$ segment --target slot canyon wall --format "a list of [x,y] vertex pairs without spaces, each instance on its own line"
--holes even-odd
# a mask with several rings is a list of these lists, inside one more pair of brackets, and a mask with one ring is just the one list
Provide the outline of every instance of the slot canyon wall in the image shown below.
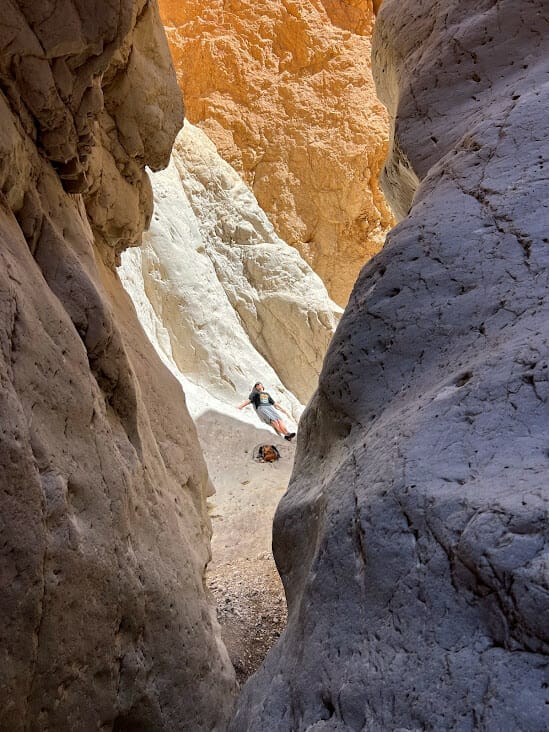
[[274,551],[289,603],[288,627],[241,695],[232,730],[526,730],[540,732],[547,728],[547,678],[549,645],[548,398],[548,273],[547,94],[548,48],[546,3],[484,0],[472,6],[457,0],[383,1],[376,25],[373,58],[378,90],[392,117],[391,152],[385,170],[385,189],[403,220],[391,233],[383,250],[362,270],[325,361],[319,387],[302,420],[293,479],[274,520]]
[[378,177],[387,149],[387,115],[376,96],[369,63],[374,12],[370,0],[258,0],[186,0],[160,0],[160,7],[190,121],[200,126],[215,143],[220,154],[242,175],[283,240],[295,247],[323,280],[333,300],[344,306],[363,263],[380,249],[393,219],[378,186]]
[[144,334],[114,269],[122,249],[138,243],[152,213],[152,194],[144,165],[157,169],[168,164],[172,143],[183,121],[182,102],[155,2],[123,0],[119,3],[58,0],[47,4],[10,1],[3,3],[0,21],[0,225],[2,242],[0,276],[1,441],[0,452],[1,617],[0,722],[1,730],[164,729],[223,729],[232,706],[235,679],[202,583],[209,554],[210,523],[205,509],[208,473],[179,383],[162,364]]

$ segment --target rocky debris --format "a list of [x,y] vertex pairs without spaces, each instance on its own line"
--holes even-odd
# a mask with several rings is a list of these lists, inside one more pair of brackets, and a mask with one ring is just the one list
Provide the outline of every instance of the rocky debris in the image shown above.
[[0,728],[5,730],[164,729],[222,729],[231,710],[234,677],[203,582],[209,551],[210,525],[206,509],[207,471],[180,386],[161,363],[146,338],[112,266],[123,247],[138,242],[152,211],[152,197],[144,165],[156,168],[168,162],[171,145],[182,120],[182,106],[155,2],[86,2],[57,0],[46,4],[9,1],[3,4],[0,26],[0,239],[0,391],[2,439],[0,444],[1,612]]
[[369,0],[307,0],[299,2],[284,0],[186,0],[159,0],[161,10],[190,121],[199,125],[215,143],[221,155],[242,175],[283,240],[295,247],[323,280],[332,298],[344,307],[357,275],[366,260],[380,249],[393,219],[376,181],[387,150],[387,116],[376,96],[370,68],[372,9]]
[[[242,685],[256,671],[283,631],[286,621],[286,606],[282,586],[272,558],[269,551],[269,555],[232,567],[230,572],[226,564],[222,569],[215,566],[207,573],[210,580],[208,585],[216,602],[217,615],[221,628],[222,636],[236,673],[237,681]],[[214,532],[218,531],[217,523],[214,519]],[[258,540],[265,538],[257,533]]]
[[547,729],[548,606],[548,334],[547,159],[547,41],[543,3],[483,2],[472,8],[456,0],[413,3],[383,0],[374,39],[374,65],[379,91],[392,117],[392,147],[385,178],[391,200],[403,220],[391,233],[383,250],[362,271],[326,359],[318,390],[303,417],[293,478],[274,519],[274,553],[288,600],[288,627],[241,695],[232,730],[302,730]]

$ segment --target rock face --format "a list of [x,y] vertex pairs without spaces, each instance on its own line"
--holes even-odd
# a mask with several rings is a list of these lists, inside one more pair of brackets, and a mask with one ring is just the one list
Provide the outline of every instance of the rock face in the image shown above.
[[121,272],[130,292],[131,262],[138,260],[146,295],[168,338],[159,340],[152,331],[151,336],[189,381],[232,405],[243,400],[257,379],[288,393],[287,407],[299,414],[298,404],[291,392],[303,403],[307,402],[316,386],[323,358],[341,311],[329,298],[321,281],[295,251],[280,240],[252,194],[232,168],[220,158],[213,145],[200,130],[186,123],[175,144],[172,161],[168,169],[154,174],[155,212],[151,228],[141,250],[127,250]]
[[543,23],[544,3],[483,2],[467,9],[459,0],[410,3],[385,0],[380,11],[374,44],[374,62],[379,90],[395,121],[386,180],[395,207],[405,218],[390,235],[382,252],[362,271],[327,357],[317,393],[303,417],[292,484],[275,517],[274,550],[289,602],[288,629],[242,693],[232,730],[303,730],[546,729],[549,608],[548,538],[548,317],[547,176],[547,86],[542,83],[549,51]]
[[5,2],[0,21],[0,226],[2,242],[0,276],[1,442],[0,446],[1,598],[0,728],[4,730],[165,729],[221,729],[229,712],[234,678],[202,585],[209,554],[209,523],[205,509],[207,472],[179,384],[162,365],[140,327],[133,308],[112,267],[122,249],[138,241],[151,213],[152,195],[144,167],[167,165],[172,142],[182,122],[182,104],[154,2],[89,3],[59,0],[50,4]]
[[392,218],[376,182],[386,151],[387,124],[385,110],[376,99],[369,61],[373,13],[369,0],[307,0],[301,3],[285,0],[193,0],[183,3],[173,0],[161,0],[160,6],[190,121],[199,124],[215,143],[221,155],[242,174],[282,238],[297,249],[324,281],[333,299],[344,306],[363,262],[380,249]]

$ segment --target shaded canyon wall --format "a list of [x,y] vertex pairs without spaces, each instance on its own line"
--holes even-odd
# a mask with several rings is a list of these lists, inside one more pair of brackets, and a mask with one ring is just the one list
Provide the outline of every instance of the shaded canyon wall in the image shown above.
[[387,120],[385,110],[376,97],[369,63],[373,13],[369,0],[308,0],[298,3],[285,0],[217,0],[213,2],[160,0],[160,6],[190,121],[199,125],[216,144],[220,154],[240,172],[283,240],[294,246],[323,280],[333,300],[344,306],[362,264],[380,249],[393,219],[376,182],[387,148]]
[[135,312],[113,269],[122,249],[138,242],[152,212],[152,195],[144,165],[156,169],[168,163],[172,143],[182,123],[183,109],[155,2],[123,0],[120,4],[59,1],[45,5],[10,1],[3,5],[0,21],[0,227],[2,242],[0,277],[1,440],[0,449],[1,617],[0,728],[4,730],[83,729],[222,729],[230,709],[235,680],[202,584],[209,555],[209,522],[205,508],[208,474],[179,384],[162,365],[138,323]]
[[393,119],[392,146],[385,174],[388,193],[403,220],[391,233],[383,250],[363,269],[325,361],[318,390],[303,417],[292,483],[275,516],[274,550],[289,602],[288,628],[240,697],[232,730],[526,729],[538,732],[547,728],[547,676],[549,643],[548,504],[548,276],[547,93],[548,47],[544,1],[521,3],[487,0],[468,7],[458,0],[413,2],[383,1],[374,38],[374,63],[378,89]]

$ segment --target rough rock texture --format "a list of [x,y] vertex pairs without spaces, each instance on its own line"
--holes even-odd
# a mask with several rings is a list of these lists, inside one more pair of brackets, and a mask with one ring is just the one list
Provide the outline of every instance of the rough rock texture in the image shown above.
[[373,16],[370,0],[214,0],[208,3],[203,0],[160,0],[160,6],[190,121],[199,124],[217,146],[219,153],[241,173],[284,241],[295,246],[324,281],[333,299],[344,306],[361,267],[381,246],[392,219],[376,180],[386,153],[387,121],[385,110],[376,99],[369,61]]
[[296,252],[279,239],[254,197],[234,170],[218,156],[214,146],[200,130],[186,123],[175,144],[172,162],[168,169],[153,175],[156,207],[153,222],[142,249],[125,252],[128,260],[140,258],[145,291],[168,336],[170,352],[179,371],[191,381],[232,404],[242,401],[257,378],[295,394],[301,402],[306,403],[316,386],[323,359],[341,311],[329,298],[322,282]]
[[394,118],[393,153],[386,171],[396,208],[407,217],[389,236],[385,249],[362,271],[326,359],[317,393],[303,417],[294,476],[275,518],[274,550],[289,602],[288,629],[242,693],[232,730],[543,730],[547,729],[549,625],[548,490],[548,277],[547,92],[548,41],[544,2],[483,1],[467,7],[459,0],[383,1],[374,40],[374,61],[380,93]]
[[234,678],[202,585],[209,549],[205,494],[207,472],[179,384],[162,365],[140,328],[133,307],[110,266],[124,246],[138,241],[151,211],[152,197],[144,166],[158,167],[168,162],[171,145],[182,120],[182,104],[154,2],[92,3],[59,0],[45,4],[4,2],[0,22],[0,313],[0,426],[0,571],[2,590],[0,601],[0,730],[166,729],[221,729],[229,712]]

